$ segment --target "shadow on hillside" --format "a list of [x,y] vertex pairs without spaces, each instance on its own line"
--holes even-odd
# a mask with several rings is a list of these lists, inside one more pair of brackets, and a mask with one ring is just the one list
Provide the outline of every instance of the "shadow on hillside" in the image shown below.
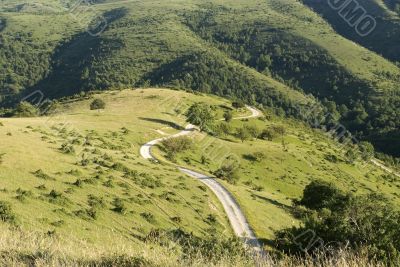
[[252,196],[256,198],[260,199],[271,204],[283,209],[287,211],[291,211],[292,209],[292,207],[288,205],[284,204],[272,199],[252,193]]
[[[92,80],[98,78],[91,70],[91,67],[94,62],[106,57],[111,53],[122,48],[124,43],[118,39],[107,38],[102,34],[97,35],[91,34],[88,30],[75,35],[69,40],[59,45],[55,50],[55,52],[51,59],[52,64],[51,71],[46,78],[45,78],[26,90],[24,94],[38,90],[40,90],[49,98],[68,96],[87,90],[94,89],[102,89],[106,88],[106,84],[97,88],[91,88],[97,83]],[[102,30],[107,31],[112,23],[126,16],[127,12],[126,8],[119,8],[101,14],[106,22],[107,22]]]
[[185,129],[181,126],[173,122],[164,120],[163,119],[147,118],[140,117],[139,119],[142,120],[157,123],[165,125],[173,128],[179,130],[183,130]]

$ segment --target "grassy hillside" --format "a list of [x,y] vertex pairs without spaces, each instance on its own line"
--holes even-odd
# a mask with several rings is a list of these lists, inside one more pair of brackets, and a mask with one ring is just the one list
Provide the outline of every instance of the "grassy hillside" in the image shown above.
[[[325,20],[306,6],[295,0],[243,1],[216,1],[211,4],[200,1],[147,1],[99,1],[85,11],[72,9],[72,1],[47,1],[34,6],[21,1],[14,1],[0,4],[0,16],[6,26],[2,31],[0,57],[1,67],[4,71],[0,73],[0,92],[3,106],[10,106],[19,101],[29,92],[39,89],[48,97],[55,98],[90,90],[120,88],[135,86],[165,86],[177,88],[191,88],[199,91],[240,98],[250,103],[256,102],[275,109],[277,113],[297,116],[296,106],[312,99],[304,94],[311,94],[333,110],[343,124],[360,138],[371,140],[381,151],[398,156],[398,146],[393,146],[391,140],[397,140],[399,116],[397,107],[399,102],[398,84],[400,75],[399,67],[370,50],[372,45],[361,46],[337,34],[332,28],[333,23],[329,18]],[[94,36],[85,31],[86,26],[99,17],[104,17],[108,22],[102,34]],[[398,35],[393,34],[393,38],[370,37],[378,44],[382,44],[382,51],[397,51],[383,46]],[[384,28],[398,30],[397,23]],[[390,34],[377,29],[378,34]],[[325,101],[336,102],[334,107]],[[385,22],[395,23],[395,18]]]
[[[198,181],[182,175],[170,161],[155,163],[142,159],[139,154],[140,146],[150,140],[178,132],[186,123],[185,111],[194,103],[206,103],[212,106],[218,120],[229,109],[235,117],[249,115],[246,109],[232,109],[230,101],[213,96],[161,89],[137,89],[108,92],[63,100],[54,115],[47,117],[1,119],[0,130],[1,180],[0,201],[9,202],[15,219],[2,222],[2,227],[11,224],[20,230],[4,229],[2,237],[6,242],[2,248],[3,261],[26,262],[28,257],[52,264],[67,262],[82,265],[133,262],[144,262],[151,266],[173,266],[177,264],[199,266],[212,262],[219,266],[252,266],[251,257],[243,251],[239,241],[230,239],[232,233],[222,208],[212,193]],[[228,162],[235,162],[240,174],[235,185],[219,179],[235,196],[257,234],[269,250],[275,231],[298,224],[291,200],[300,196],[305,185],[317,178],[332,182],[339,187],[360,194],[372,192],[383,193],[392,202],[398,205],[400,181],[369,164],[349,163],[343,148],[320,131],[311,129],[299,121],[282,119],[267,111],[266,116],[258,119],[232,121],[230,133],[217,137],[198,132],[190,138],[194,141],[193,150],[177,154],[175,163],[207,173],[212,173]],[[270,141],[257,139],[241,142],[235,135],[236,129],[245,126],[260,129],[282,126],[286,132],[283,137],[276,136]],[[90,110],[89,106],[93,99],[102,99],[106,105],[105,110]],[[27,235],[33,236],[41,245],[27,241],[16,249],[10,242],[10,235],[15,236],[13,244],[23,243]],[[298,259],[271,259],[264,264],[288,264]],[[341,253],[342,261],[353,261],[357,255]],[[160,159],[165,157],[163,146],[153,151]],[[199,252],[198,248],[198,238],[206,240]],[[172,248],[180,252],[173,257],[168,255]],[[76,251],[76,245],[87,249]],[[359,260],[368,261],[365,255]],[[60,253],[67,256],[60,259]]]
[[[153,229],[168,229],[180,228],[199,236],[209,235],[210,231],[217,234],[230,235],[231,231],[222,209],[212,193],[190,178],[184,176],[171,166],[155,165],[139,157],[139,146],[158,136],[178,131],[180,125],[184,125],[184,118],[177,118],[175,114],[194,101],[206,101],[220,106],[227,101],[214,98],[191,95],[183,92],[160,90],[126,90],[121,92],[112,92],[100,95],[107,105],[105,111],[89,111],[90,100],[68,101],[62,104],[58,114],[51,117],[8,119],[1,119],[0,135],[3,136],[1,143],[1,186],[0,199],[11,203],[17,222],[23,229],[49,233],[78,240],[85,240],[90,244],[116,244],[122,240],[125,244],[140,245],[140,239]],[[181,100],[182,106],[175,106]]]
[[400,62],[400,54],[397,48],[398,47],[400,28],[400,18],[398,13],[398,9],[396,9],[396,1],[392,1],[372,0],[362,1],[361,5],[367,12],[367,13],[375,18],[377,23],[376,28],[369,36],[361,36],[357,34],[355,30],[350,29],[348,25],[339,15],[336,11],[330,8],[327,4],[309,0],[304,0],[303,2],[313,8],[317,12],[321,14],[340,34],[385,57],[395,62]]

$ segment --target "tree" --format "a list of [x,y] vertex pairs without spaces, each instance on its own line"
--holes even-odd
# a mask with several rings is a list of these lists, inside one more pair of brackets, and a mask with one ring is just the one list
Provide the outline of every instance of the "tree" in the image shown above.
[[245,103],[244,102],[239,100],[240,101],[235,101],[232,103],[232,107],[236,109],[244,108],[245,107]]
[[344,203],[348,201],[348,197],[341,191],[331,183],[326,182],[321,180],[312,181],[312,182],[306,186],[303,192],[303,196],[299,203],[310,209],[317,210],[324,208],[329,208],[333,210],[343,207]]
[[366,161],[369,160],[374,156],[375,152],[374,146],[370,143],[365,141],[359,144],[359,148],[361,153],[361,158]]
[[233,184],[234,184],[238,181],[240,177],[239,178],[238,166],[236,166],[233,164],[228,164],[224,165],[220,168],[214,173],[217,178],[223,179]]
[[255,125],[246,125],[245,127],[246,129],[249,133],[252,138],[258,138],[260,135],[260,129]]
[[210,106],[204,103],[194,103],[189,109],[186,115],[187,115],[187,121],[195,125],[199,126],[200,130],[203,131],[210,131],[215,119],[214,116],[213,112]]
[[191,148],[193,144],[192,140],[189,137],[185,136],[180,136],[182,137],[170,138],[166,139],[162,141],[162,146],[163,144],[164,149],[167,153],[167,157],[170,159],[175,159],[176,155],[181,152],[187,150]]
[[34,117],[39,115],[39,109],[33,105],[28,102],[24,101],[21,101],[17,106],[14,112],[14,116],[19,117]]
[[105,103],[102,99],[97,98],[92,101],[90,105],[90,109],[93,110],[105,109],[106,104]]
[[260,135],[260,137],[261,139],[271,141],[278,136],[276,132],[272,129],[271,128],[268,128],[264,129]]
[[241,128],[238,128],[236,132],[236,136],[242,141],[242,143],[247,140],[250,139],[251,135],[247,128],[243,127],[239,127]]
[[224,112],[224,115],[223,115],[226,122],[231,122],[233,118],[233,116],[232,111],[228,110]]

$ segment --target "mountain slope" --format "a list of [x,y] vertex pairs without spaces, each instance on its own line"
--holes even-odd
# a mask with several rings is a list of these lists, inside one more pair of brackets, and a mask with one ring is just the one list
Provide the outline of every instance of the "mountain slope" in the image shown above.
[[[325,107],[324,114],[332,114],[359,138],[371,141],[383,152],[398,155],[399,148],[391,145],[393,137],[397,140],[400,119],[398,110],[400,70],[395,64],[336,33],[329,23],[298,1],[288,0],[215,1],[211,4],[196,0],[163,2],[147,0],[143,1],[102,1],[94,5],[84,14],[85,19],[101,16],[108,19],[108,25],[100,35],[93,36],[86,32],[83,24],[71,13],[59,6],[59,12],[47,13],[27,10],[18,12],[6,10],[0,14],[7,22],[2,34],[3,41],[0,53],[3,71],[0,75],[0,88],[3,106],[12,106],[30,92],[40,89],[47,97],[56,98],[89,90],[131,87],[162,86],[191,89],[242,99],[249,103],[260,103],[280,114],[297,116],[299,107],[304,110],[305,103],[312,102],[314,97],[319,99]],[[47,28],[38,26],[54,21]],[[22,38],[15,38],[15,32],[19,33]]]

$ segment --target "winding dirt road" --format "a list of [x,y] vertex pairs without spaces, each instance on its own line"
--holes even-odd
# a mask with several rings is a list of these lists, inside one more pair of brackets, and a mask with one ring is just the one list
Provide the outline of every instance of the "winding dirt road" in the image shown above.
[[[181,172],[187,175],[199,180],[212,190],[222,204],[232,227],[236,235],[244,239],[245,243],[251,247],[257,252],[261,252],[263,251],[262,247],[256,237],[239,205],[231,193],[221,184],[211,177],[182,167],[177,167]],[[177,134],[151,141],[147,143],[140,148],[140,153],[143,158],[150,160],[157,161],[157,160],[151,153],[151,148],[155,145],[166,139],[182,136],[189,135],[195,131],[196,127],[190,124],[185,127],[185,129]],[[252,114],[248,116],[238,117],[233,119],[244,119],[255,118],[261,116],[261,112],[254,108],[247,106],[246,107]]]

